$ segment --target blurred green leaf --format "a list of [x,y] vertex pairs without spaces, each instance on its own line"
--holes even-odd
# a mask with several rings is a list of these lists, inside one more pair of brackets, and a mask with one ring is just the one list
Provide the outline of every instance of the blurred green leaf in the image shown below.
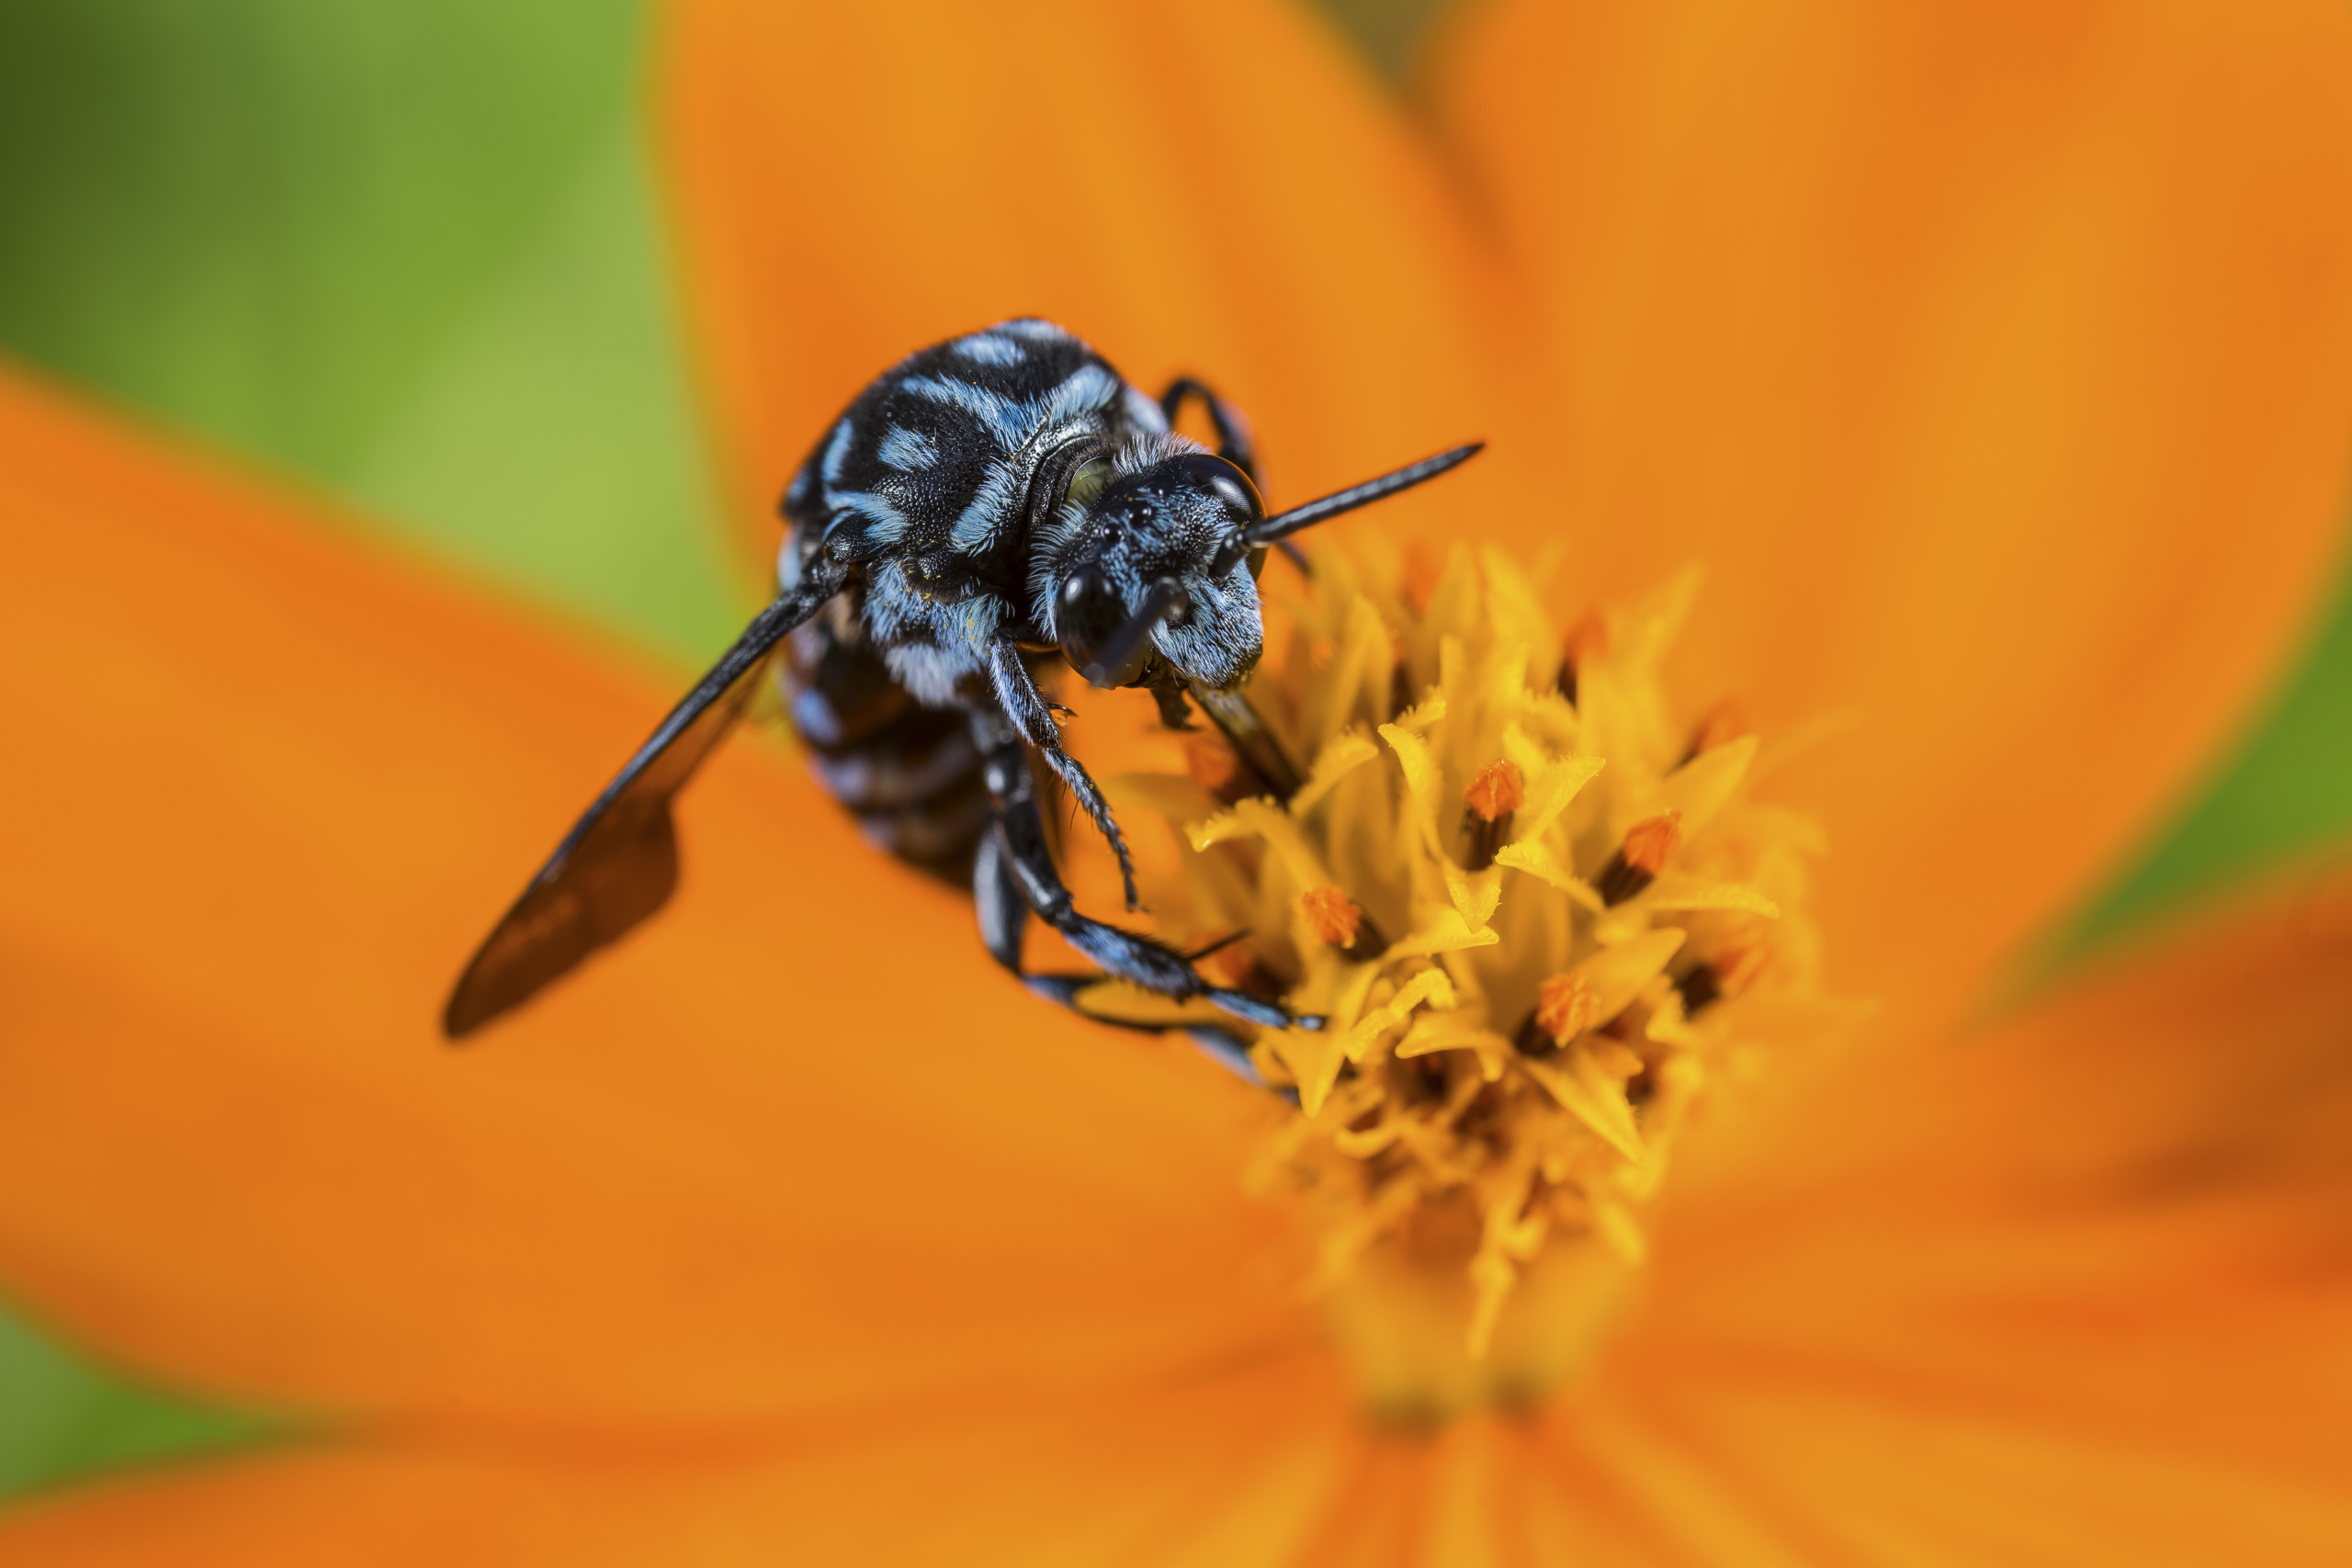
[[630,0],[315,5],[314,0],[239,0],[193,6],[164,0],[19,0],[0,12],[0,333],[28,355],[194,427],[326,477],[347,473],[442,356],[448,338],[542,219],[584,141],[602,133],[627,80],[635,17]]
[[71,380],[310,479],[498,576],[695,660],[733,629],[733,587],[721,565],[639,139],[639,0],[14,0],[0,10],[0,344]]
[[22,1320],[0,1313],[0,1497],[55,1483],[90,1472],[240,1446],[285,1432],[284,1425],[266,1417],[214,1409],[150,1392],[93,1368],[67,1354]]
[[1450,0],[1316,0],[1317,6],[1329,15],[1385,78],[1400,83],[1409,79],[1419,49],[1448,5]]
[[2245,743],[2222,763],[2141,854],[2053,944],[2054,963],[2064,963],[2265,867],[2293,863],[2337,845],[2352,829],[2352,577],[2340,586],[2306,653],[2266,711],[2248,716]]
[[623,118],[583,152],[549,211],[409,400],[379,433],[349,480],[349,493],[409,534],[502,578],[628,629],[695,668],[735,637],[752,607],[725,553],[670,314],[650,171],[636,126]]

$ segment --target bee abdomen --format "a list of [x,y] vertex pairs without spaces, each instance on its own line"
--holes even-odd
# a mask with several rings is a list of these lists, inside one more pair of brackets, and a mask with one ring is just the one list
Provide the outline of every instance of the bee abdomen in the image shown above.
[[944,726],[901,723],[891,725],[888,744],[869,744],[831,752],[814,751],[810,765],[825,789],[845,807],[861,813],[910,808],[934,799],[974,773],[978,754],[959,715],[925,714],[953,721]]
[[973,851],[989,821],[990,804],[967,721],[960,712],[922,706],[899,686],[851,617],[804,626],[788,639],[782,671],[795,729],[809,751],[810,770],[821,786],[854,815],[868,841],[927,872],[960,885],[967,881]]

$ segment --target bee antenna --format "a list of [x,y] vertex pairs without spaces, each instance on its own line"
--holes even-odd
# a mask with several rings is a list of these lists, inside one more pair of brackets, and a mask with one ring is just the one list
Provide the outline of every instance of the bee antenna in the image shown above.
[[1374,502],[1431,479],[1465,462],[1483,449],[1484,442],[1473,442],[1455,446],[1385,474],[1267,518],[1249,527],[1242,535],[1249,548],[1271,545],[1337,515]]

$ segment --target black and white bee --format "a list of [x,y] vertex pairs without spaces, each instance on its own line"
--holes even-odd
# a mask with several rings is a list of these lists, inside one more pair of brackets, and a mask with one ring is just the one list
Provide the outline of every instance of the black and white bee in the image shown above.
[[[919,351],[884,373],[859,394],[802,464],[785,491],[777,596],[644,743],[578,821],[472,958],[445,1008],[444,1032],[457,1040],[515,1007],[662,908],[678,878],[671,802],[742,712],[777,651],[791,718],[820,781],[878,845],[934,874],[970,878],[983,942],[997,960],[1040,994],[1066,1003],[1098,977],[1023,974],[1022,934],[1033,911],[1103,972],[1174,998],[1204,998],[1236,1019],[1277,1027],[1296,1021],[1274,1002],[1210,983],[1174,948],[1080,914],[1052,860],[1030,758],[1048,766],[1118,856],[1130,910],[1138,905],[1126,844],[1094,781],[1064,749],[1038,674],[1062,660],[1097,688],[1148,687],[1170,728],[1188,728],[1190,698],[1224,731],[1259,784],[1285,796],[1298,785],[1295,767],[1240,693],[1263,645],[1257,577],[1267,550],[1308,526],[1436,477],[1480,449],[1466,444],[1272,517],[1261,506],[1247,421],[1200,382],[1180,378],[1153,400],[1058,325],[1024,318]],[[1219,446],[1214,454],[1171,428],[1187,399],[1203,401]]]

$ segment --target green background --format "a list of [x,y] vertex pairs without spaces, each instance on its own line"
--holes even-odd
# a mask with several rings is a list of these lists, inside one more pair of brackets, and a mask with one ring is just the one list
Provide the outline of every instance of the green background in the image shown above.
[[[736,631],[741,605],[728,578],[683,357],[639,118],[645,16],[633,0],[7,0],[0,6],[0,347],[62,378],[317,486],[387,528],[620,636],[682,671],[698,667]],[[2049,942],[2049,968],[2217,884],[2330,843],[2352,819],[2352,609],[2339,597],[2298,671],[2167,833]],[[213,1410],[125,1378],[0,1308],[0,1497],[117,1468],[295,1432],[265,1414]],[[1425,28],[1430,0],[1329,0],[1327,7],[1380,68],[1394,74]]]

